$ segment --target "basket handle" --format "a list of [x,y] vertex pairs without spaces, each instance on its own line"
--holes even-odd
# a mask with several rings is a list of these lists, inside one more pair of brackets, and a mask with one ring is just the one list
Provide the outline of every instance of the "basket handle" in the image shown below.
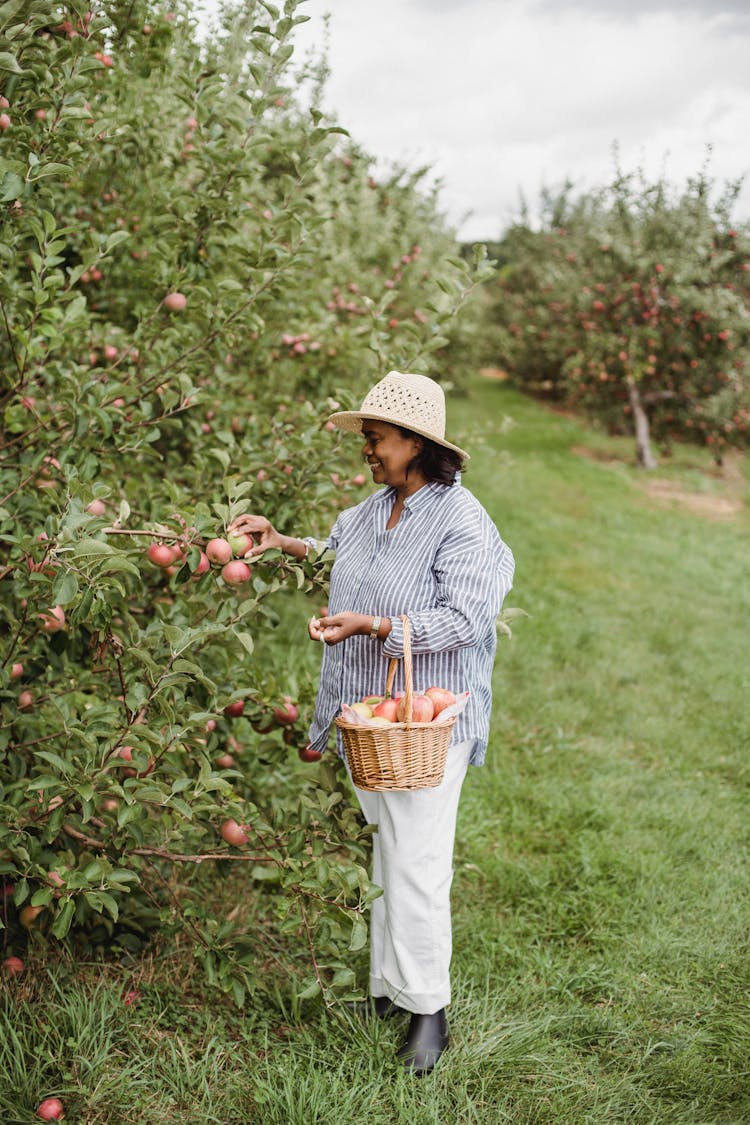
[[[409,618],[405,615],[401,615],[401,620],[403,624],[404,674],[404,686],[405,722],[410,723],[412,719],[413,687],[412,661]],[[391,695],[394,678],[398,663],[398,658],[391,658],[389,665],[386,684],[386,697]]]

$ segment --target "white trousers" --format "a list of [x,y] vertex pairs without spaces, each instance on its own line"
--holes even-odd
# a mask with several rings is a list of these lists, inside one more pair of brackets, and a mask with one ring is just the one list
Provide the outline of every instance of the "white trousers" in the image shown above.
[[370,949],[370,995],[387,996],[411,1013],[432,1014],[450,1003],[450,965],[452,946],[450,891],[453,874],[453,851],[459,795],[467,770],[472,745],[470,741],[449,746],[444,778],[437,788],[416,790],[372,792],[354,788],[367,823],[378,825],[373,837],[373,882],[382,887],[385,893],[371,904]]

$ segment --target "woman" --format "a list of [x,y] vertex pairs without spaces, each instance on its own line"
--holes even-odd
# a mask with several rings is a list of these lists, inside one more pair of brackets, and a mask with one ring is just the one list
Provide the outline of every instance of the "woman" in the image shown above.
[[332,549],[337,553],[331,575],[328,615],[308,623],[310,638],[325,642],[319,691],[309,741],[314,750],[327,747],[331,725],[341,706],[383,689],[389,657],[403,657],[403,614],[410,619],[415,691],[434,686],[470,693],[468,706],[454,724],[444,779],[435,789],[374,792],[355,789],[366,820],[378,827],[373,837],[373,880],[385,893],[372,903],[370,957],[371,1010],[380,1018],[404,1011],[412,1014],[407,1038],[397,1053],[407,1069],[418,1075],[430,1072],[449,1042],[445,1009],[450,1000],[451,919],[449,898],[458,797],[469,764],[482,765],[486,749],[491,701],[491,674],[496,645],[496,618],[513,580],[514,558],[481,505],[458,481],[466,453],[445,439],[445,403],[441,386],[425,376],[391,372],[368,393],[360,410],[331,415],[333,424],[362,435],[362,451],[375,483],[384,486],[357,506],[341,513],[325,543],[280,535],[263,516],[240,517],[231,529],[254,536],[253,555],[275,547],[300,560],[313,548]]

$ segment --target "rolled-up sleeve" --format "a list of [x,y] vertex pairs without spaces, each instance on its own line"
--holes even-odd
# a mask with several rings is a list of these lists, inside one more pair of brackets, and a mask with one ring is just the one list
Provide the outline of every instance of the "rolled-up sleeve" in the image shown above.
[[339,517],[327,538],[321,539],[311,536],[303,536],[302,541],[309,545],[310,550],[321,556],[327,551],[331,551],[335,552],[341,533],[341,520]]

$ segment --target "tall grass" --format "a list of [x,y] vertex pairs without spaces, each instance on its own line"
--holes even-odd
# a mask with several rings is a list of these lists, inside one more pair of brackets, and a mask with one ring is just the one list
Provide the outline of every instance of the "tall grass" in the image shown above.
[[[455,874],[453,1043],[433,1077],[417,1080],[401,1073],[393,1058],[405,1025],[398,1020],[362,1027],[342,1012],[256,1002],[241,1013],[198,991],[197,978],[175,965],[46,968],[42,955],[32,956],[25,978],[4,984],[0,1017],[0,1121],[31,1122],[38,1099],[53,1092],[65,1099],[69,1121],[121,1123],[185,1120],[198,1123],[449,1125],[614,1123],[708,1125],[750,1122],[750,989],[748,635],[748,515],[721,522],[651,499],[644,476],[629,466],[630,443],[601,435],[493,384],[480,384],[469,399],[451,404],[452,433],[475,452],[466,481],[488,508],[517,556],[517,584],[509,601],[530,613],[501,644],[495,674],[495,711],[488,765],[469,774],[460,809]],[[727,488],[700,451],[683,449],[658,473],[686,490],[719,495]],[[122,1000],[135,971],[140,997],[128,1006]],[[582,445],[599,456],[587,457],[571,451]],[[731,486],[748,498],[746,480]]]

